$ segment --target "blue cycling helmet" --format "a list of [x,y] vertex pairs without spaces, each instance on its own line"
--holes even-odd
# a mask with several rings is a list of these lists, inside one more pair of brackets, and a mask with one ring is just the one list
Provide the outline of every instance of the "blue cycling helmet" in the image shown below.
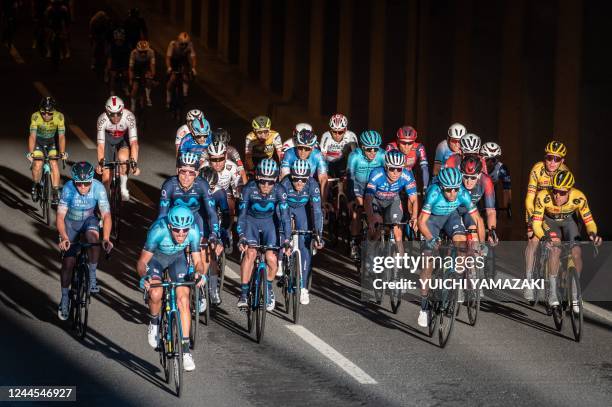
[[72,167],[71,172],[72,180],[75,182],[91,182],[94,177],[94,170],[93,166],[89,163],[85,161],[75,163]]
[[296,159],[298,160],[295,160],[291,167],[291,176],[305,177],[310,175],[311,168],[310,165],[309,161],[300,159]]
[[194,137],[207,137],[210,133],[210,125],[208,121],[202,117],[194,119],[191,123],[191,129]]
[[305,129],[300,130],[295,137],[295,142],[296,146],[304,146],[313,147],[317,141],[317,137],[315,133],[311,130]]
[[171,227],[176,228],[187,228],[191,226],[194,221],[194,217],[192,211],[188,207],[180,205],[176,205],[169,210],[167,217],[168,221]]
[[373,130],[366,130],[361,133],[359,139],[362,147],[379,147],[382,143],[382,137],[377,131]]
[[257,167],[257,176],[261,178],[276,178],[278,175],[278,164],[272,159],[264,159],[260,161]]
[[462,183],[462,174],[458,168],[448,168],[448,167],[441,170],[438,175],[438,179],[440,184],[443,188],[459,188]]
[[192,167],[196,169],[199,167],[200,158],[198,154],[191,152],[185,152],[180,154],[177,160],[177,168],[184,167],[184,166],[188,167]]

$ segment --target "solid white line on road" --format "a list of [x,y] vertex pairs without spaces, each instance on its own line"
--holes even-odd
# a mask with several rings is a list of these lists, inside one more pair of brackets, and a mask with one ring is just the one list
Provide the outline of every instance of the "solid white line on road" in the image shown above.
[[603,319],[610,323],[612,323],[612,312],[588,302],[585,301],[583,304],[584,309],[588,312],[592,313],[598,317]]
[[361,384],[377,384],[376,380],[375,380],[360,368],[333,348],[303,326],[299,325],[285,325],[288,329],[297,335],[302,339],[345,371]]
[[33,81],[33,85],[37,90],[43,97],[51,96],[51,94],[44,84],[43,83],[39,81],[35,81],[34,83]]
[[96,149],[96,145],[79,126],[75,124],[70,124],[69,127],[72,132],[76,135],[85,146],[88,149]]
[[13,45],[11,45],[10,52],[10,54],[13,58],[17,64],[24,64],[25,62],[17,50]]

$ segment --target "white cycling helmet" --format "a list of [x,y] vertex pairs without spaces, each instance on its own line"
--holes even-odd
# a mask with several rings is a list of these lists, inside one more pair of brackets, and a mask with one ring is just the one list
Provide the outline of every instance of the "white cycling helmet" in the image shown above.
[[218,141],[210,144],[207,149],[209,157],[210,156],[225,156],[227,149],[225,143],[219,142]]
[[299,132],[303,130],[307,130],[312,131],[312,126],[308,123],[298,123],[297,125],[296,123],[293,133],[294,138]]
[[501,153],[501,148],[497,143],[493,142],[487,142],[482,146],[480,150],[480,154],[486,158],[493,158],[501,156],[502,152]]
[[460,144],[461,150],[463,154],[476,154],[480,153],[481,141],[480,137],[472,133],[465,134],[460,140]]
[[339,132],[340,131],[346,130],[348,125],[348,121],[347,117],[342,114],[338,113],[335,113],[330,119],[329,125],[331,130]]
[[107,100],[106,105],[106,113],[109,115],[113,114],[122,113],[122,112],[124,108],[124,103],[122,99],[116,96],[112,96]]
[[453,139],[461,139],[467,132],[465,126],[459,123],[454,123],[449,127],[448,132],[448,136]]
[[193,110],[189,110],[186,115],[186,123],[190,124],[191,123],[196,119],[203,118],[203,114],[201,110],[197,109],[191,109]]
[[405,163],[405,155],[398,150],[390,150],[385,153],[385,155],[384,162],[386,167],[403,167]]

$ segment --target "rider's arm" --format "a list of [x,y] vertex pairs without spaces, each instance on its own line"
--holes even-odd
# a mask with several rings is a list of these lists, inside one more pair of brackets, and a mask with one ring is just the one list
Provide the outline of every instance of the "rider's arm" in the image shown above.
[[106,121],[108,120],[105,113],[102,113],[99,117],[97,123],[97,134],[96,138],[97,144],[97,161],[98,163],[104,159],[105,141],[105,129]]
[[588,235],[594,234],[597,235],[597,226],[594,220],[586,198],[582,192],[578,193],[578,198],[583,202],[578,206],[578,210],[587,230]]
[[133,69],[134,64],[135,56],[138,51],[135,49],[130,52],[128,68],[128,79],[130,83],[133,81],[134,74]]
[[310,199],[314,222],[314,227],[317,232],[319,236],[322,236],[323,224],[323,216],[321,206],[321,191],[318,186],[314,180],[309,180],[309,193]]
[[525,200],[525,207],[527,211],[527,215],[530,216],[534,213],[534,199],[536,196],[537,191],[538,179],[536,168],[537,164],[532,168],[529,177],[527,194]]
[[404,189],[405,192],[408,196],[409,211],[411,215],[411,220],[416,220],[418,215],[417,185],[413,175],[412,175],[411,171],[405,169],[402,172],[401,177],[405,180]]
[[532,226],[534,234],[540,240],[545,234],[543,227],[543,219],[545,211],[544,200],[547,196],[548,192],[545,190],[539,192],[535,200],[535,205],[533,210],[532,219]]
[[195,49],[192,42],[191,42],[189,46],[190,48],[191,65],[192,69],[194,69],[195,70],[197,62]]
[[277,133],[274,137],[273,139],[273,143],[276,153],[280,162],[283,160],[284,153],[283,148],[283,143],[280,134]]
[[287,175],[290,173],[290,169],[292,164],[297,158],[295,154],[295,148],[293,148],[286,151],[282,160],[281,159],[280,172],[280,178],[281,180]]
[[277,195],[278,205],[282,227],[284,240],[283,244],[284,243],[288,242],[291,235],[291,221],[289,209],[286,199],[287,195],[285,188],[281,185],[277,183]]
[[143,249],[138,260],[136,268],[137,271],[139,276],[142,277],[146,275],[147,273],[147,265],[149,262],[153,257],[154,253],[151,252],[144,249]]
[[171,179],[166,180],[162,186],[159,207],[158,215],[158,219],[166,216],[170,208],[172,196],[173,184],[173,178],[169,178]]
[[426,154],[425,148],[423,144],[420,144],[417,150],[417,157],[420,161],[421,173],[422,171],[423,188],[426,189],[429,184],[429,167]]
[[56,218],[57,219],[56,224],[58,232],[62,240],[69,240],[68,236],[66,232],[65,223],[65,217],[68,211],[71,200],[74,193],[74,189],[68,184],[62,188],[62,191],[59,204],[58,203]]
[[171,58],[173,51],[173,41],[171,41],[168,45],[165,61],[166,67],[166,68],[169,72],[171,69]]
[[500,179],[502,182],[503,191],[502,194],[502,199],[501,206],[507,209],[511,201],[511,178],[510,173],[507,167],[503,164],[501,164],[500,171]]
[[203,179],[199,179],[195,182],[201,183],[201,197],[205,211],[206,211],[209,229],[211,236],[218,237],[219,235],[219,221],[215,207],[215,202],[210,192],[210,187],[207,181]]
[[57,226],[58,233],[62,241],[65,240],[69,240],[69,238],[66,232],[65,223],[65,216],[67,212],[67,208],[62,209],[61,211],[59,207],[58,208],[56,219],[56,228]]
[[194,267],[196,272],[201,275],[205,275],[208,270],[205,270],[202,260],[201,252],[197,252],[193,253],[192,251],[191,256],[193,261]]
[[62,154],[65,152],[66,141],[65,138],[65,122],[64,115],[61,113],[57,112],[58,118],[57,131],[58,135],[59,153]]
[[244,238],[245,236],[247,220],[247,210],[249,201],[249,197],[251,189],[252,184],[248,184],[243,190],[240,202],[238,208],[238,219],[237,232],[240,239]]
[[37,121],[40,116],[41,115],[37,112],[36,112],[32,114],[31,119],[29,130],[28,147],[28,152],[31,153],[33,152],[36,145],[36,143],[37,129],[38,125]]
[[317,168],[318,179],[320,184],[322,195],[322,203],[325,204],[327,200],[328,194],[328,184],[327,163],[324,158],[323,154],[319,152],[317,150],[313,150],[312,155],[317,151]]
[[139,149],[136,119],[133,113],[128,111],[126,119],[128,124],[128,136],[130,147],[130,158],[137,162],[138,160]]
[[487,217],[487,227],[490,229],[496,227],[496,214],[495,201],[496,203],[495,194],[495,187],[490,177],[485,174],[481,174],[480,176],[483,183],[484,190],[482,198],[484,203],[485,208]]
[[245,170],[250,171],[254,170],[254,166],[252,154],[252,145],[253,141],[248,134],[245,140]]
[[92,184],[100,213],[102,217],[103,225],[103,240],[107,241],[110,240],[110,236],[112,227],[112,218],[110,210],[110,205],[106,191],[103,185],[97,181]]
[[422,235],[426,240],[430,240],[433,236],[429,229],[427,225],[427,222],[430,216],[430,213],[423,211],[422,210],[418,218],[418,228]]
[[155,52],[153,50],[149,50],[148,53],[150,56],[150,66],[149,68],[151,73],[151,77],[154,77],[156,72],[155,64],[156,62],[155,56]]
[[438,144],[436,148],[435,153],[433,171],[433,175],[436,176],[439,172],[441,168],[444,163],[444,156],[445,142],[443,141]]

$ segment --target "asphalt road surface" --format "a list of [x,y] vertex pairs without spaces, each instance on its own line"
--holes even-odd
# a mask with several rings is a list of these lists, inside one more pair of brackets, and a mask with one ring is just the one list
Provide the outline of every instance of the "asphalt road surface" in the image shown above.
[[[311,303],[302,309],[300,325],[293,325],[280,306],[268,316],[264,343],[256,344],[246,331],[246,317],[234,307],[239,287],[232,272],[214,320],[207,326],[201,325],[199,346],[194,355],[197,369],[184,375],[185,385],[181,405],[226,405],[371,405],[375,406],[424,405],[609,405],[612,394],[612,332],[608,322],[587,318],[583,342],[575,343],[567,327],[560,333],[554,330],[551,318],[531,308],[518,297],[484,301],[477,326],[469,327],[461,315],[447,347],[441,350],[416,323],[418,304],[404,302],[397,315],[390,313],[388,303],[382,307],[360,301],[358,274],[343,253],[325,250],[316,257]],[[95,123],[109,91],[90,69],[86,27],[90,10],[82,10],[73,31],[73,54],[57,71],[31,47],[31,26],[22,22],[14,51],[0,50],[2,122],[0,158],[0,288],[1,350],[0,385],[76,385],[78,402],[94,405],[167,405],[177,401],[170,387],[164,383],[157,355],[146,342],[147,313],[134,269],[148,226],[155,217],[160,185],[173,170],[174,135],[177,125],[162,107],[162,84],[154,90],[154,104],[140,138],[142,175],[129,181],[133,199],[126,205],[123,237],[109,261],[100,261],[98,277],[102,290],[91,302],[88,337],[78,341],[68,324],[57,320],[57,306],[60,296],[57,232],[41,223],[39,208],[29,198],[30,176],[25,156],[29,119],[43,94],[50,93],[57,99],[69,125],[67,150],[71,159],[95,161]],[[237,141],[248,130],[248,123],[196,86],[189,101],[203,110],[213,125],[229,128]]]

